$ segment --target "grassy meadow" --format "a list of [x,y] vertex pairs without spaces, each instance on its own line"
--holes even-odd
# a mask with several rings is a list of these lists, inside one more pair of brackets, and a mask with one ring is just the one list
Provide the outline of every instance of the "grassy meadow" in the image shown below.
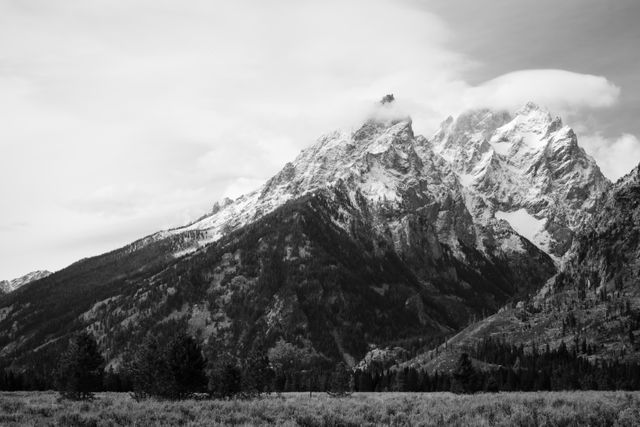
[[288,393],[281,396],[273,395],[254,400],[215,401],[211,400],[192,400],[173,402],[151,400],[138,402],[125,393],[99,393],[92,402],[60,401],[56,392],[1,392],[0,397],[0,426],[207,426],[224,425],[255,426],[268,425],[297,426],[372,426],[379,425],[402,426],[637,426],[640,422],[640,392],[553,392],[458,395],[447,393],[359,393],[343,398],[333,398],[323,394]]

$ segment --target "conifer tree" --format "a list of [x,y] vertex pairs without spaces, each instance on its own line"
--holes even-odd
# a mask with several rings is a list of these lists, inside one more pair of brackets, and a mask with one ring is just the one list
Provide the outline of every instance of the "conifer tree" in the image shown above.
[[477,375],[473,366],[471,359],[467,353],[461,353],[458,363],[453,375],[454,379],[451,390],[457,393],[472,393],[477,391]]
[[250,353],[244,361],[244,366],[242,374],[242,386],[243,392],[251,396],[260,394],[268,391],[271,383],[274,376],[273,371],[270,366],[269,359],[263,346],[259,345]]
[[227,398],[233,398],[241,392],[241,384],[242,378],[240,369],[235,363],[228,362],[223,364],[220,374],[217,378],[217,382],[215,385],[215,390],[220,397]]
[[207,369],[208,383],[208,391],[210,395],[223,398],[230,398],[234,397],[240,393],[242,389],[242,372],[238,358],[232,355],[228,348],[220,341],[214,340],[210,340],[207,351],[208,361]]
[[341,397],[349,395],[351,390],[351,371],[343,362],[339,362],[335,367],[331,375],[331,378],[329,386],[328,394],[335,397]]
[[135,399],[140,399],[154,396],[158,397],[166,395],[166,391],[169,387],[169,369],[165,358],[163,349],[158,340],[155,336],[148,334],[133,355],[131,363],[127,367],[129,374],[132,379]]
[[369,372],[361,370],[357,371],[357,376],[358,392],[368,392],[374,390],[373,381],[371,376]]
[[204,391],[206,387],[207,381],[205,374],[205,359],[203,358],[201,349],[198,343],[191,337],[183,333],[174,337],[168,345],[165,355],[168,369],[169,369],[170,389],[166,391],[168,396],[175,399],[182,399],[190,396],[194,393]]
[[206,386],[205,363],[200,347],[193,338],[182,332],[175,335],[165,344],[160,343],[156,337],[149,334],[135,353],[128,369],[133,381],[134,395],[137,398],[155,397],[169,399],[184,399],[197,392],[204,391]]
[[56,373],[56,382],[57,388],[63,397],[76,400],[80,400],[91,399],[93,396],[92,392],[99,390],[101,386],[102,382],[104,360],[98,349],[98,346],[94,337],[86,331],[82,331],[75,335],[71,340],[67,349],[61,356],[59,360],[58,369]]

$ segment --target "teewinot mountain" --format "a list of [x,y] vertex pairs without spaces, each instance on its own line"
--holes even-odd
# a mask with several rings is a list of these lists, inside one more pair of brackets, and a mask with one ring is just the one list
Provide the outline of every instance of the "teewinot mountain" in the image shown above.
[[333,132],[322,137],[257,190],[238,199],[217,204],[209,214],[184,227],[157,233],[112,252],[84,260],[0,297],[0,360],[15,367],[36,367],[46,372],[54,354],[64,346],[68,335],[85,328],[95,335],[112,368],[118,368],[144,335],[182,326],[204,343],[216,339],[238,352],[249,350],[258,337],[268,347],[281,338],[305,347],[331,361],[343,360],[352,366],[373,348],[389,345],[427,345],[462,330],[473,320],[497,312],[502,306],[549,289],[560,268],[564,269],[555,284],[590,278],[571,254],[601,259],[576,236],[602,237],[590,222],[600,209],[618,209],[607,195],[612,185],[580,147],[572,130],[541,108],[529,103],[515,114],[478,109],[447,120],[431,139],[414,135],[410,118],[393,116],[393,103],[384,103],[377,114],[354,132]]

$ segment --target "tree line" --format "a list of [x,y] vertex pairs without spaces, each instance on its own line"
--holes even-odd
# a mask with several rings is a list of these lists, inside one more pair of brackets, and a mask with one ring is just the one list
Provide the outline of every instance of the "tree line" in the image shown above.
[[553,351],[547,344],[541,350],[535,346],[529,349],[500,340],[488,338],[480,342],[467,352],[460,354],[456,367],[450,372],[441,373],[436,371],[431,374],[422,369],[411,366],[380,371],[355,371],[356,391],[398,391],[421,392],[448,391],[463,393],[509,391],[599,390],[640,390],[640,365],[636,362],[622,362],[618,360],[589,360],[590,356],[594,356],[598,348],[584,340],[576,340],[570,346],[563,342]]
[[95,391],[131,392],[135,398],[185,399],[198,395],[216,398],[254,397],[264,393],[297,391],[326,392],[335,395],[343,395],[353,391],[368,392],[385,392],[389,391],[420,392],[453,391],[457,393],[588,389],[593,390],[640,390],[640,364],[613,360],[594,363],[588,359],[597,349],[584,340],[569,346],[563,343],[553,351],[548,347],[527,349],[495,339],[485,339],[467,353],[460,354],[456,367],[450,372],[430,372],[414,366],[394,367],[383,369],[351,369],[342,363],[334,364],[314,351],[279,339],[270,350],[259,344],[241,357],[232,354],[223,344],[214,340],[202,348],[198,342],[186,333],[177,333],[165,340],[149,334],[117,371],[112,366],[105,369],[105,362],[92,335],[82,331],[71,339],[66,351],[62,353],[52,381],[34,378],[30,371],[18,372],[6,369],[0,371],[0,390],[56,389],[65,397],[72,399],[90,399]]
[[174,334],[166,339],[149,334],[130,356],[128,360],[122,362],[118,369],[106,366],[95,339],[91,334],[83,331],[75,335],[70,341],[66,351],[60,355],[56,372],[48,377],[32,370],[18,371],[7,368],[0,370],[0,390],[58,390],[63,397],[76,400],[92,399],[93,393],[103,391],[130,392],[135,399],[154,398],[175,400],[207,395],[214,398],[253,397],[266,393],[292,391],[321,391],[336,395],[348,393],[351,386],[351,372],[343,362],[334,366],[310,349],[281,340],[268,350],[260,343],[243,356],[234,355],[223,343],[213,340],[204,349],[194,338],[183,332]]

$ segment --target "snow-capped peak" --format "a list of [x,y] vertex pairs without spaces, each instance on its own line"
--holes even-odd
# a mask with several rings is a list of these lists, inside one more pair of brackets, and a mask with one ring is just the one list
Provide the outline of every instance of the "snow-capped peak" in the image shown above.
[[[286,164],[283,169],[258,189],[237,199],[232,203],[219,206],[216,211],[189,226],[172,230],[178,232],[189,230],[206,230],[210,236],[208,241],[217,240],[223,233],[237,228],[272,211],[286,202],[318,189],[334,186],[349,179],[358,185],[358,189],[373,198],[393,197],[396,188],[391,177],[395,173],[375,164],[385,161],[393,163],[394,159],[408,167],[411,161],[409,153],[412,146],[413,132],[410,118],[402,119],[376,116],[365,122],[356,132],[334,131],[322,136],[311,146],[303,150],[294,161]],[[376,179],[368,179],[369,175],[378,174],[378,179],[388,179],[377,186],[370,185]],[[379,173],[384,169],[385,174]]]
[[559,117],[553,118],[550,112],[532,103],[528,103],[524,107],[517,111],[513,119],[508,123],[496,130],[495,134],[491,138],[491,143],[494,148],[499,154],[508,155],[514,155],[516,151],[538,152],[544,149],[548,141],[548,136],[562,128],[562,122]]
[[[360,207],[364,199],[369,212],[384,208],[386,212],[397,210],[400,216],[428,206],[432,222],[442,221],[436,228],[442,239],[450,242],[452,247],[457,245],[459,239],[466,240],[472,239],[473,230],[468,212],[464,220],[469,222],[466,227],[461,225],[463,221],[444,220],[452,213],[446,212],[438,217],[439,209],[456,210],[465,209],[464,202],[456,176],[445,162],[430,151],[425,137],[414,136],[411,117],[394,114],[375,114],[354,132],[335,131],[320,137],[315,144],[302,151],[294,161],[286,164],[283,169],[255,191],[239,198],[230,204],[220,205],[209,215],[185,227],[174,229],[170,233],[175,234],[197,230],[206,234],[205,238],[200,237],[187,248],[182,248],[178,255],[187,253],[267,214],[287,202],[316,191],[342,192],[350,201],[351,205]],[[388,103],[378,107],[382,109],[390,108]]]
[[[609,184],[590,157],[579,148],[574,132],[542,107],[529,103],[512,115],[505,111],[478,109],[465,112],[455,119],[449,117],[431,140],[414,135],[411,118],[396,109],[393,101],[378,104],[369,119],[356,131],[335,131],[322,136],[258,189],[233,201],[218,205],[211,213],[187,226],[171,230],[169,235],[198,230],[196,239],[185,245],[178,254],[189,252],[263,216],[289,201],[319,190],[342,191],[354,206],[360,206],[358,200],[366,200],[368,210],[396,211],[399,219],[408,212],[426,211],[441,240],[453,248],[462,240],[484,250],[485,242],[519,251],[522,247],[513,229],[551,255],[561,256],[569,247],[574,229],[589,212],[597,196]],[[508,240],[496,242],[498,234]],[[392,221],[386,227],[401,227]],[[535,230],[523,229],[535,226]]]
[[[467,183],[474,174],[474,169],[478,163],[489,154],[490,148],[488,141],[495,130],[512,119],[506,111],[494,111],[487,109],[479,109],[477,110],[470,110],[461,114],[457,119],[449,118],[443,122],[441,128],[432,138],[431,145],[434,151],[448,161],[460,176],[463,183]],[[486,157],[485,161],[490,160]]]
[[515,115],[528,115],[533,113],[536,114],[541,114],[550,116],[549,112],[548,110],[533,102],[529,100],[526,104],[516,111]]
[[[445,122],[433,139],[434,150],[449,162],[466,189],[468,207],[478,222],[487,223],[498,217],[503,219],[528,217],[528,221],[512,221],[511,226],[522,235],[532,237],[534,243],[549,254],[560,256],[565,253],[571,242],[573,231],[589,212],[598,196],[609,184],[593,160],[578,146],[576,134],[557,117],[553,117],[549,111],[533,103],[527,103],[511,117],[507,113],[488,110],[475,110],[461,114],[457,119]],[[523,229],[522,224],[536,225],[536,230]],[[512,211],[517,216],[509,216]]]

